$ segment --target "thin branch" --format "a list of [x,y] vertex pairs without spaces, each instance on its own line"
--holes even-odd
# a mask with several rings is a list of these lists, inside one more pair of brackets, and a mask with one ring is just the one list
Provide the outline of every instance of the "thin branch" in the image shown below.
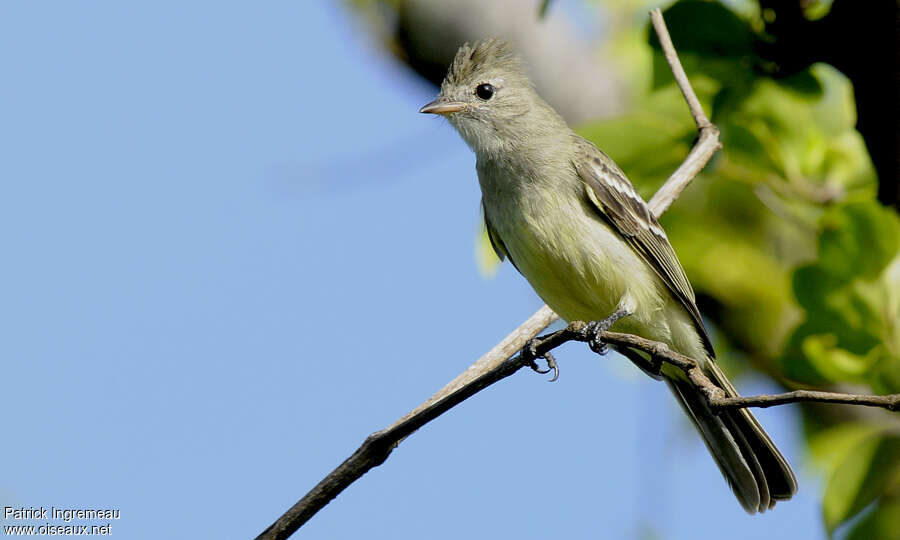
[[661,12],[658,8],[650,11],[652,23],[657,34],[665,57],[676,81],[688,105],[699,132],[698,140],[685,160],[667,180],[665,184],[655,193],[647,205],[658,218],[677,199],[685,187],[696,177],[722,145],[719,140],[719,130],[706,116],[680,62],[662,16]]
[[711,406],[715,409],[723,409],[753,407],[764,408],[780,405],[799,402],[809,402],[830,403],[877,407],[883,408],[894,412],[900,411],[900,394],[878,395],[864,395],[805,390],[797,390],[774,395],[766,395],[726,398],[711,400]]
[[694,92],[676,52],[669,33],[666,26],[660,9],[656,8],[650,11],[651,20],[660,42],[661,47],[675,79],[689,107],[699,130],[711,125],[711,123],[703,110],[698,98]]
[[[486,387],[514,373],[528,364],[517,352],[559,317],[545,305],[468,369],[422,404],[388,428],[371,434],[354,453],[256,538],[257,540],[282,539],[287,538],[336,496],[370,469],[383,463],[395,447],[406,437],[447,410]],[[718,130],[706,117],[681,67],[658,8],[650,13],[663,49],[698,126],[699,138],[683,164],[676,170],[648,203],[652,213],[659,218],[721,146],[718,140]],[[643,350],[654,356],[653,350],[666,345],[630,335],[605,332],[601,335],[610,344],[628,346]],[[705,377],[698,368],[689,371],[689,376],[701,382]],[[552,339],[545,350],[539,347],[538,353],[549,352],[554,346]],[[692,362],[688,357],[682,357],[685,361]]]
[[438,402],[446,399],[484,375],[496,370],[515,354],[519,352],[527,341],[535,337],[548,326],[558,319],[558,315],[550,308],[546,304],[462,373],[418,407],[405,415],[387,429],[394,429]]
[[[881,395],[877,396],[806,390],[797,390],[780,394],[739,397],[726,397],[724,391],[707,378],[696,361],[672,350],[666,344],[633,335],[607,331],[600,334],[604,343],[641,351],[650,355],[652,364],[664,362],[672,365],[683,371],[697,388],[703,392],[712,409],[719,410],[753,407],[764,408],[798,402],[813,402],[878,407],[893,411],[900,411],[900,394]],[[566,328],[538,339],[536,349],[541,355],[569,341],[587,342],[591,336],[586,332],[587,324],[580,321],[573,321]]]
[[[456,387],[443,398],[430,400],[388,428],[371,434],[354,453],[260,535],[256,539],[283,539],[288,537],[346,487],[370,469],[383,463],[402,440],[432,420],[481,390],[532,364],[519,353],[505,358],[491,370],[479,374],[473,378],[466,375],[477,370],[470,369],[445,388]],[[768,407],[797,402],[814,402],[847,404],[885,408],[892,411],[900,411],[900,394],[876,396],[801,390],[779,394],[728,398],[724,391],[709,380],[695,360],[672,350],[664,343],[629,334],[606,331],[600,333],[601,340],[605,343],[646,353],[657,367],[663,362],[673,365],[684,372],[705,397],[714,410],[720,410],[751,407]],[[574,321],[565,328],[535,340],[535,352],[542,356],[569,341],[586,342],[592,338],[586,322]],[[497,355],[504,355],[510,341],[516,339],[523,330],[519,328],[479,361],[493,362]],[[543,323],[547,315],[546,310],[541,310],[528,321],[526,333]]]
[[383,463],[398,444],[409,435],[444,412],[486,387],[514,373],[526,365],[520,354],[516,354],[528,340],[536,336],[559,317],[548,307],[544,306],[466,370],[425,402],[386,429],[371,434],[355,452],[287,511],[274,523],[258,536],[257,540],[287,538],[344,489],[370,469]]

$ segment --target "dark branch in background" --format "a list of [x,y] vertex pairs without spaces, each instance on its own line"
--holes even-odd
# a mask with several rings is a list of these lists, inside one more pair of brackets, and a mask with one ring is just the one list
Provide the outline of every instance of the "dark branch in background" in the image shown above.
[[774,39],[761,44],[759,54],[777,66],[776,75],[788,76],[804,69],[816,62],[827,62],[845,74],[852,81],[857,111],[857,128],[865,142],[879,179],[878,200],[884,204],[900,209],[900,137],[897,127],[900,122],[900,10],[897,0],[834,0],[829,13],[818,21],[807,20],[802,10],[803,0],[759,0],[766,24],[766,33]]
[[[370,435],[356,451],[256,538],[259,540],[282,539],[290,536],[338,494],[372,468],[382,464],[404,439],[429,422],[476,393],[526,367],[534,367],[533,359],[522,357],[521,348],[559,317],[548,307],[544,306],[464,372],[421,405],[387,428]],[[665,344],[632,335],[606,331],[599,335],[603,341],[620,349],[630,359],[643,365],[640,354],[649,356],[647,371],[658,370],[660,362],[672,364],[685,372],[694,385],[700,388],[713,409],[724,409],[757,406],[764,407],[799,401],[813,401],[877,406],[897,411],[900,407],[900,396],[861,396],[821,392],[797,391],[779,395],[729,398],[705,376],[694,360],[670,350]],[[676,80],[683,93],[700,132],[700,136],[687,158],[648,203],[656,218],[663,213],[720,147],[717,128],[706,117],[679,62],[659,9],[651,11],[651,19]],[[538,356],[548,354],[553,349],[569,341],[587,341],[589,337],[583,322],[575,321],[564,329],[535,340],[535,351]]]
[[[525,59],[532,80],[542,97],[571,125],[581,125],[598,119],[619,116],[629,109],[633,96],[623,74],[617,70],[614,61],[596,54],[596,44],[593,40],[572,38],[579,33],[578,22],[555,11],[561,11],[557,2],[549,2],[545,16],[537,16],[543,0],[396,0],[388,2],[345,2],[367,19],[384,47],[419,75],[439,87],[460,45],[493,36],[516,44],[516,50]],[[578,73],[578,84],[574,86],[568,78],[559,76],[559,58],[565,58],[569,72]],[[628,30],[619,30],[620,26],[615,24],[608,37]]]

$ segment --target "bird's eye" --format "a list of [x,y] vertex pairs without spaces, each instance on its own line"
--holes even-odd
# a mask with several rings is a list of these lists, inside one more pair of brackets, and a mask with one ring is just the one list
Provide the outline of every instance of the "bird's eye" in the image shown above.
[[486,101],[492,98],[496,89],[490,84],[484,83],[477,86],[475,92],[478,98]]

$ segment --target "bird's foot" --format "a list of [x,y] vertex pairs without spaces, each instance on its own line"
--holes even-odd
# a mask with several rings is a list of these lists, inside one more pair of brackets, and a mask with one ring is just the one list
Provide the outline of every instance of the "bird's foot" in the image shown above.
[[604,355],[608,353],[608,346],[602,341],[601,337],[602,333],[608,330],[616,322],[620,319],[629,315],[629,312],[620,308],[604,319],[588,323],[583,330],[583,335],[586,339],[591,350],[600,355]]
[[[528,340],[523,348],[521,353],[526,364],[534,371],[541,374],[546,374],[552,371],[553,375],[548,382],[553,382],[557,380],[559,376],[559,367],[553,355],[549,352],[540,355],[537,350],[537,346],[541,338],[533,338]],[[542,358],[547,362],[547,369],[541,369],[535,360]]]

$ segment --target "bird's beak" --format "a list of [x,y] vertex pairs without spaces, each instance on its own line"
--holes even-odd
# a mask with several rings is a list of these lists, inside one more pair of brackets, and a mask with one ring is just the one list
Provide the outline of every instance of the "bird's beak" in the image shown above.
[[438,114],[443,115],[458,112],[466,108],[467,104],[463,102],[446,101],[439,98],[422,107],[419,112],[421,113]]

